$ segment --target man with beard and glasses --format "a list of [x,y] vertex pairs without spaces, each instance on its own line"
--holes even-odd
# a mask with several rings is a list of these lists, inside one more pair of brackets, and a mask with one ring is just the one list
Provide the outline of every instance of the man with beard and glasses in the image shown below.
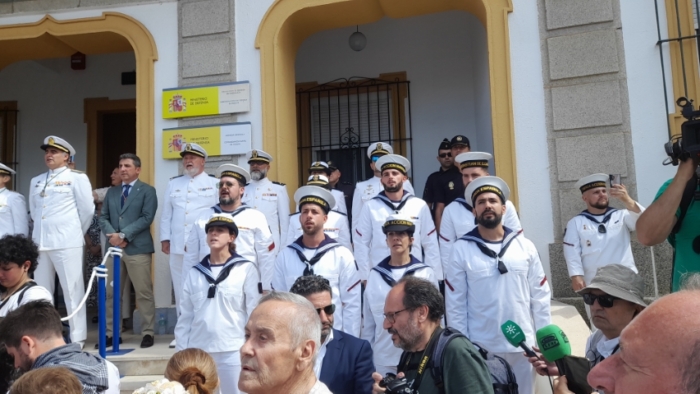
[[248,163],[250,167],[250,180],[245,190],[243,197],[243,202],[250,207],[259,210],[266,216],[274,241],[274,253],[276,256],[282,246],[281,243],[283,232],[287,230],[289,224],[290,204],[289,198],[285,184],[272,181],[266,177],[273,159],[271,155],[261,150],[253,150],[247,153]]
[[[456,199],[445,208],[439,233],[441,260],[443,265],[447,264],[453,245],[457,239],[474,229],[477,224],[471,203],[466,201],[463,196]],[[489,176],[488,170],[491,154],[484,152],[468,152],[459,154],[455,159],[461,171],[462,181],[465,188],[474,180],[480,177]],[[505,226],[514,231],[519,231],[522,227],[515,208],[511,201],[506,200],[506,212],[502,220]]]
[[322,382],[335,394],[364,394],[370,392],[373,384],[372,374],[374,367],[372,363],[373,355],[372,348],[368,342],[333,328],[335,307],[332,301],[332,289],[328,280],[318,275],[301,276],[296,280],[290,290],[291,293],[301,295],[311,302],[316,309],[322,324],[321,339],[321,345],[316,357],[314,369],[317,378]]
[[443,277],[443,271],[435,228],[428,205],[421,199],[404,190],[404,184],[407,180],[407,175],[410,169],[410,162],[403,156],[390,154],[383,156],[377,161],[376,166],[380,169],[383,191],[365,203],[359,216],[356,229],[353,234],[355,255],[360,269],[362,279],[367,280],[370,270],[391,254],[383,229],[387,217],[393,214],[401,214],[410,218],[415,225],[415,232],[418,236],[418,241],[412,245],[411,254],[433,268],[437,280],[441,281]]
[[[169,255],[169,263],[177,309],[179,315],[179,305],[181,300],[183,279],[183,263],[185,251],[185,245],[194,226],[195,221],[201,213],[216,203],[216,195],[217,179],[204,172],[204,167],[207,157],[207,153],[199,144],[187,143],[184,149],[180,154],[184,169],[184,174],[171,179],[164,195],[159,229],[162,252]],[[176,344],[173,339],[169,347],[174,348]]]
[[[328,219],[324,226],[324,231],[328,236],[347,248],[352,251],[352,246],[347,215],[331,209],[328,214]],[[289,226],[281,245],[286,246],[293,242],[303,234],[302,224],[299,219],[300,211],[290,215]],[[308,178],[307,185],[317,186],[328,189],[329,183],[327,178],[322,175],[313,175]]]
[[387,373],[396,373],[396,368],[402,352],[392,344],[390,334],[383,328],[385,299],[388,293],[402,277],[411,276],[423,278],[438,286],[433,269],[419,260],[410,253],[414,240],[415,225],[409,217],[396,214],[388,217],[382,228],[385,235],[385,241],[390,249],[390,255],[383,260],[371,270],[369,276],[364,294],[363,313],[364,317],[361,338],[368,340],[372,345],[375,355],[374,362],[376,371],[383,375]]
[[[441,360],[432,359],[435,342],[444,331],[440,324],[445,310],[442,297],[437,288],[427,280],[412,276],[403,276],[387,295],[384,310],[383,326],[391,336],[393,345],[403,350],[398,366],[398,377],[405,376],[413,390],[422,394],[490,394],[494,392],[490,373],[482,357],[470,340],[463,336],[453,338],[444,348]],[[442,386],[438,387],[433,376],[433,363],[439,363],[442,371]],[[374,380],[373,393],[382,393],[386,390],[378,385],[384,376],[376,371],[372,376]]]
[[187,241],[183,266],[186,271],[197,265],[210,252],[205,229],[207,223],[213,214],[227,214],[234,220],[239,232],[236,239],[236,253],[257,265],[260,272],[264,291],[269,291],[274,269],[274,242],[268,224],[267,219],[263,213],[241,202],[245,187],[250,177],[249,173],[241,167],[231,164],[223,164],[217,168],[216,175],[220,180],[218,185],[219,195],[219,203],[202,212],[194,223],[193,228]]
[[[564,235],[564,255],[574,291],[579,291],[588,285],[600,267],[614,263],[624,265],[637,272],[630,243],[630,232],[635,231],[636,223],[644,208],[630,197],[624,185],[612,185],[610,189],[610,195],[618,199],[626,208],[618,210],[609,206],[607,183],[609,176],[605,174],[594,174],[580,179],[574,186],[580,189],[582,196],[587,208],[568,222]],[[591,316],[590,309],[586,304],[586,311],[590,320]]]
[[328,280],[332,289],[332,300],[337,309],[335,324],[337,329],[358,337],[361,325],[361,289],[357,266],[353,257],[352,252],[324,233],[324,225],[328,219],[330,208],[334,203],[334,198],[329,190],[316,186],[304,186],[295,191],[294,198],[300,209],[299,219],[303,229],[303,235],[280,251],[276,259],[272,287],[276,291],[288,291],[299,277],[309,275],[320,275]]
[[[367,180],[363,181],[357,183],[353,193],[351,215],[351,232],[354,234],[364,204],[379,194],[383,189],[381,181],[381,172],[376,163],[382,156],[386,155],[393,154],[393,149],[390,144],[383,142],[377,142],[370,145],[367,150],[367,156],[370,160],[369,165],[373,173],[373,177]],[[410,181],[407,178],[404,184],[404,189],[413,196],[415,193]]]
[[66,344],[62,335],[62,325],[60,316],[52,304],[47,301],[33,301],[21,306],[8,314],[0,323],[0,339],[10,355],[14,357],[14,366],[22,372],[57,366],[65,367],[75,374],[82,385],[82,394],[96,394],[100,393],[113,394],[120,394],[120,373],[114,364],[96,355],[81,351],[80,345],[76,343]]
[[509,196],[509,187],[500,177],[486,176],[473,180],[465,190],[465,199],[471,201],[477,221],[477,227],[459,239],[453,246],[450,259],[445,267],[445,293],[448,324],[491,352],[505,359],[511,366],[515,374],[520,394],[530,394],[534,392],[534,371],[531,364],[522,355],[522,350],[511,345],[501,332],[500,326],[510,319],[522,328],[528,344],[535,344],[535,331],[551,323],[550,306],[551,292],[537,251],[533,243],[522,235],[522,231],[513,231],[502,224],[502,218],[506,211],[506,202]]

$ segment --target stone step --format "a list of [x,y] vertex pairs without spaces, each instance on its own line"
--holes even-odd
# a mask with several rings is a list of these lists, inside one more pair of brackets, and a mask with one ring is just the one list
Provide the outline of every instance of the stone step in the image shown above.
[[132,376],[127,376],[123,377],[120,381],[120,394],[132,394],[136,390],[143,387],[147,384],[156,380],[164,379],[162,374],[160,375],[154,375]]
[[[113,363],[119,370],[121,376],[137,377],[141,376],[162,375],[171,356],[175,353],[175,349],[170,349],[169,346],[174,337],[173,335],[156,335],[154,346],[144,349],[139,348],[142,339],[141,335],[135,334],[131,331],[127,331],[122,334],[123,342],[120,346],[121,351],[128,349],[132,350],[126,354],[118,355],[113,355],[107,354],[107,359]],[[99,353],[94,348],[97,338],[97,330],[90,330],[88,333],[88,338],[86,342],[85,350],[92,353]],[[111,347],[106,350],[110,351]]]

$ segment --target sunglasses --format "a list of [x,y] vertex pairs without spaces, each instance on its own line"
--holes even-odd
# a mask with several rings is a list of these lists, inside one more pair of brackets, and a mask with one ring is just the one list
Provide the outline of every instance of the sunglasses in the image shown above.
[[334,304],[330,304],[322,308],[316,308],[317,314],[318,312],[319,316],[322,310],[326,315],[330,315],[329,316],[334,314],[336,308]]
[[445,153],[439,154],[440,159],[441,158],[452,157],[451,153],[449,151],[448,153]]
[[380,156],[372,156],[371,158],[372,162],[376,163],[379,160]]
[[591,293],[584,293],[583,296],[584,303],[590,306],[592,306],[597,299],[599,304],[602,308],[609,308],[613,307],[614,300],[620,299],[619,298],[607,294],[603,295],[595,295]]
[[226,188],[230,188],[234,186],[234,183],[230,182],[219,182],[218,187],[220,189],[226,187]]

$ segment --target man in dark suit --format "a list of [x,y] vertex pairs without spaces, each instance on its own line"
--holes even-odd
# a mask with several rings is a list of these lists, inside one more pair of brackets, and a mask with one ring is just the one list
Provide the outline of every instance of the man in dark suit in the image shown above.
[[[122,248],[121,268],[119,296],[123,293],[125,280],[127,273],[135,289],[136,300],[142,319],[142,332],[144,336],[141,343],[143,349],[154,345],[154,323],[155,307],[151,277],[151,261],[154,250],[150,227],[154,219],[157,208],[157,197],[155,188],[138,180],[141,169],[141,162],[137,155],[126,153],[119,157],[119,173],[122,182],[120,186],[111,187],[106,194],[99,221],[101,229],[105,235],[110,246],[117,246]],[[112,346],[112,309],[113,287],[107,286],[107,347]],[[108,283],[112,283],[113,265],[111,258],[107,263],[109,271]]]
[[364,394],[372,392],[372,386],[374,382],[371,376],[373,372],[373,353],[369,342],[340,331],[333,329],[333,314],[335,310],[335,306],[332,302],[331,286],[328,280],[318,275],[300,276],[291,287],[290,292],[303,296],[313,304],[319,315],[322,324],[321,343],[314,368],[317,378],[326,385],[333,394]]

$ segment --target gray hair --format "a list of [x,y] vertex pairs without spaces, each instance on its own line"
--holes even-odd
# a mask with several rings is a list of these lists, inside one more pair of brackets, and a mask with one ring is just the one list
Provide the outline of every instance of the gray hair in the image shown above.
[[696,291],[700,290],[700,273],[687,273],[682,276],[681,281],[681,290],[686,291]]
[[302,296],[293,293],[272,291],[260,299],[258,305],[262,304],[269,301],[280,301],[292,304],[294,311],[288,314],[291,318],[287,321],[292,343],[292,348],[298,348],[305,340],[313,340],[315,344],[315,348],[314,361],[320,347],[320,342],[322,325],[317,312],[312,303]]

